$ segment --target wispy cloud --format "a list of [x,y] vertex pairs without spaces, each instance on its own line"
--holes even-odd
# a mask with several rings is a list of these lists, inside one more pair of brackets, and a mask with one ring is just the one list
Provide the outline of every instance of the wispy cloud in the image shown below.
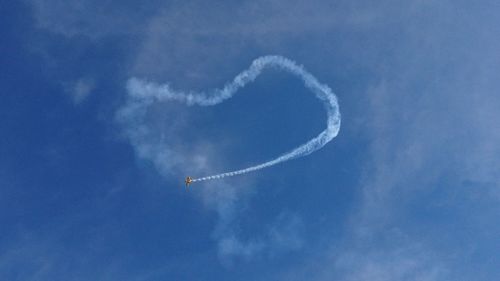
[[[367,249],[361,249],[357,251],[343,253],[336,259],[331,271],[325,273],[324,280],[331,280],[329,277],[333,274],[340,277],[340,280],[352,281],[371,280],[375,281],[418,280],[427,281],[448,280],[449,269],[441,263],[432,252],[421,248],[417,245],[413,244],[408,245],[390,246],[386,248],[375,251]],[[392,241],[398,243],[401,241]]]
[[66,91],[70,97],[73,103],[76,105],[80,104],[86,100],[94,89],[95,89],[95,83],[93,79],[85,78],[81,78],[76,81],[65,86],[66,90]]
[[[255,1],[243,3],[224,2],[217,5],[196,1],[183,2],[174,9],[167,7],[160,10],[158,14],[149,21],[144,33],[132,72],[132,76],[149,77],[156,81],[161,81],[170,76],[174,88],[189,88],[201,89],[218,86],[239,69],[239,65],[233,62],[245,62],[258,56],[277,53],[285,56],[302,53],[295,51],[292,42],[308,42],[307,38],[319,36],[326,38],[333,32],[350,28],[367,29],[385,15],[379,9],[365,8],[365,4],[333,3],[326,1],[315,1],[314,4],[301,1]],[[303,59],[315,59],[310,56],[304,55],[291,57],[303,63],[307,63]]]
[[[175,176],[180,182],[180,175],[196,175],[210,174],[227,168],[220,157],[224,150],[223,146],[217,146],[210,141],[194,139],[188,136],[194,132],[190,129],[191,112],[176,104],[146,99],[138,100],[132,96],[130,102],[117,113],[117,120],[123,128],[125,137],[130,141],[140,159],[152,162],[157,170],[169,181]],[[255,188],[252,176],[238,181],[238,186],[230,186],[222,181],[204,182],[202,189],[196,189],[194,196],[200,200],[207,209],[215,212],[218,217],[218,221],[213,232],[213,238],[216,242],[221,261],[230,265],[234,259],[250,260],[256,257],[269,256],[285,251],[297,250],[301,248],[302,242],[302,222],[298,216],[287,214],[282,214],[272,223],[254,237],[244,241],[236,230],[242,225],[238,225],[238,217],[242,215],[242,207]],[[225,140],[231,136],[224,136]],[[186,139],[190,140],[187,146]]]
[[[114,2],[106,2],[91,0],[71,0],[67,1],[53,0],[26,0],[32,4],[35,19],[38,28],[63,36],[68,37],[84,36],[93,40],[98,40],[106,36],[113,35],[128,35],[140,31],[145,19],[147,20],[149,15],[153,15],[158,5],[154,1],[147,4],[141,2],[141,5],[129,6],[125,5],[117,7]],[[135,13],[130,13],[131,9]]]
[[262,233],[259,233],[257,237],[253,237],[247,240],[243,240],[239,238],[233,229],[227,229],[223,232],[216,233],[218,240],[218,250],[222,261],[227,264],[231,264],[234,258],[238,259],[251,260],[257,258],[261,260],[285,253],[301,250],[305,242],[304,232],[305,228],[303,221],[299,216],[288,212],[283,212],[266,228],[264,228]]
[[[500,46],[500,40],[492,36],[492,22],[471,17],[449,22],[450,18],[457,17],[456,10],[450,9],[447,4],[427,1],[400,12],[412,14],[412,20],[407,21],[394,47],[384,41],[379,42],[383,48],[390,48],[392,53],[384,62],[375,57],[365,63],[383,65],[376,75],[380,78],[367,89],[369,104],[364,127],[370,140],[370,144],[358,207],[352,216],[344,248],[331,250],[337,267],[348,269],[342,280],[450,280],[475,275],[475,270],[466,257],[470,248],[477,249],[494,242],[490,240],[481,241],[480,237],[487,237],[490,232],[498,233],[498,227],[489,227],[480,223],[468,223],[477,237],[461,240],[460,232],[443,236],[456,230],[455,219],[476,221],[478,217],[492,222],[498,200],[500,179],[498,171],[500,150],[499,126],[500,112],[494,109],[500,105],[500,100],[496,93],[499,86],[494,69],[500,62],[500,56],[491,48]],[[461,208],[472,205],[477,206],[462,213]],[[439,17],[427,14],[429,6]],[[388,241],[383,237],[394,237],[393,231],[401,233]],[[464,188],[470,180],[476,182]],[[336,276],[333,271],[326,276]],[[477,46],[479,40],[485,46]],[[443,214],[454,214],[451,218]]]

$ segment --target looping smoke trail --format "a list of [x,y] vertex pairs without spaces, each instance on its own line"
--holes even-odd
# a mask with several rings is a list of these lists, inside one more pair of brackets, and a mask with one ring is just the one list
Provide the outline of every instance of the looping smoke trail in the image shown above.
[[149,104],[154,101],[167,101],[171,100],[185,103],[189,105],[211,106],[221,103],[225,100],[231,98],[237,91],[248,83],[254,81],[266,67],[274,67],[288,72],[302,79],[306,87],[312,91],[324,104],[327,111],[327,128],[317,136],[306,143],[272,160],[248,168],[200,178],[193,179],[194,182],[216,179],[243,174],[269,167],[295,158],[305,156],[321,148],[334,138],[339,132],[341,120],[337,98],[330,88],[326,85],[321,83],[311,74],[302,67],[291,60],[280,56],[264,56],[254,60],[249,68],[236,76],[232,81],[228,83],[221,89],[216,89],[211,92],[203,93],[175,91],[165,84],[162,85],[134,78],[128,79],[127,88],[131,97],[141,100]]

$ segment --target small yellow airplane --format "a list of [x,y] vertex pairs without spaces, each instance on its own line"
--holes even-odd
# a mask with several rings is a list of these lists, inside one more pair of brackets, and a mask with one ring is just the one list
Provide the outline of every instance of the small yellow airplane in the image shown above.
[[185,181],[186,187],[190,187],[189,186],[193,181],[193,179],[192,178],[188,176],[189,177],[186,177]]

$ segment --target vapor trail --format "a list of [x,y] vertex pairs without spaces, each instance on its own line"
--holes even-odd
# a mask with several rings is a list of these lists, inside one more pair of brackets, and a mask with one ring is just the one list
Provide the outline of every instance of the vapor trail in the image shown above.
[[321,148],[335,137],[339,132],[341,120],[337,98],[330,88],[326,85],[321,83],[301,66],[289,59],[279,56],[264,56],[254,60],[249,68],[243,71],[221,89],[216,89],[210,92],[183,92],[172,89],[166,84],[161,85],[156,83],[146,81],[136,78],[130,78],[127,84],[127,88],[131,97],[141,100],[149,104],[154,101],[168,101],[172,100],[185,103],[189,105],[211,106],[221,103],[225,100],[231,98],[237,91],[248,83],[254,81],[261,73],[266,68],[272,67],[286,71],[302,79],[306,87],[309,89],[323,102],[327,112],[327,128],[314,138],[292,150],[272,160],[254,166],[239,170],[193,179],[193,182],[216,179],[243,174],[269,167],[295,158],[305,156]]

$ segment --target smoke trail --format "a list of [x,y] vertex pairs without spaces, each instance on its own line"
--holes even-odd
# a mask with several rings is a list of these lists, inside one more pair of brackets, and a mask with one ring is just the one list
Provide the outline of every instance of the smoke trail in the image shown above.
[[324,104],[327,111],[327,128],[317,136],[306,143],[272,160],[247,168],[205,177],[193,179],[193,182],[216,179],[243,174],[269,167],[295,158],[305,156],[321,148],[335,137],[339,133],[341,119],[337,99],[335,95],[327,85],[321,83],[301,66],[289,59],[279,56],[265,56],[255,59],[252,63],[250,67],[239,74],[230,82],[225,85],[222,89],[216,89],[211,92],[205,93],[185,92],[173,90],[166,84],[162,85],[134,78],[129,79],[127,86],[130,96],[148,104],[154,101],[176,101],[185,103],[189,105],[211,106],[221,103],[225,100],[231,98],[237,91],[248,83],[254,81],[266,67],[274,67],[288,72],[302,79],[306,87],[312,91]]

